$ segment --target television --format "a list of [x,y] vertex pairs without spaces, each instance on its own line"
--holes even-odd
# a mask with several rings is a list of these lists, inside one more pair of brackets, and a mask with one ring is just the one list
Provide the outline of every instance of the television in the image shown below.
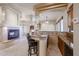
[[19,30],[20,29],[8,29],[8,40],[16,39],[19,38],[20,35]]

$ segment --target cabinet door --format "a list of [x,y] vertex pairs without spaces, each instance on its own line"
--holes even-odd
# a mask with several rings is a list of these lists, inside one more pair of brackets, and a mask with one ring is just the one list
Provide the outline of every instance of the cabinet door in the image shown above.
[[63,40],[58,37],[58,46],[62,55],[64,55],[64,44]]

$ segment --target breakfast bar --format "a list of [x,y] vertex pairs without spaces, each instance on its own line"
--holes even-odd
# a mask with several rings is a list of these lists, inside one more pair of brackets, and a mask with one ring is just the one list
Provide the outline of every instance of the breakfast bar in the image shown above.
[[30,36],[33,38],[31,39],[35,39],[33,40],[38,41],[39,44],[38,45],[39,52],[38,50],[39,53],[39,56],[45,56],[46,54],[47,42],[47,35],[39,35],[41,36],[35,35]]

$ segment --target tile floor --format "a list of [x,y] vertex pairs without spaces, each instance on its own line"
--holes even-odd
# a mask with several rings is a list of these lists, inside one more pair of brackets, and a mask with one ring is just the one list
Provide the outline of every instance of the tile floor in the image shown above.
[[[1,49],[0,50],[0,56],[27,56],[28,54],[28,44],[26,43],[28,43],[26,38],[24,36],[22,40],[21,38],[19,41],[19,39],[14,41],[14,44],[13,45],[8,47],[9,48]],[[5,48],[5,45],[4,46]]]

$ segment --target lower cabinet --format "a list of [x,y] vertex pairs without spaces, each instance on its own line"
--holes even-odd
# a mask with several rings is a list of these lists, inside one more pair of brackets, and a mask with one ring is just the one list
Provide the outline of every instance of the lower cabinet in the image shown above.
[[62,55],[65,56],[73,56],[73,49],[66,44],[62,39],[58,37],[58,46]]
[[64,46],[64,55],[67,56],[73,56],[73,49],[71,48],[66,44],[64,44],[65,48]]
[[63,40],[60,40],[62,39],[58,37],[58,46],[62,55],[64,55],[64,44]]

